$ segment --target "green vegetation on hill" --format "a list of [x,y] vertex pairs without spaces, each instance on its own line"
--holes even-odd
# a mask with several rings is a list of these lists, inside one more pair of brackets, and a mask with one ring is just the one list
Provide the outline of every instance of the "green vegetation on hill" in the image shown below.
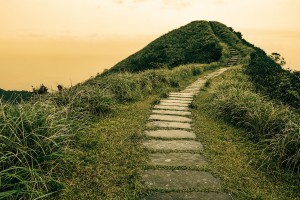
[[264,146],[262,151],[265,151],[266,158],[267,164],[274,163],[279,166],[283,166],[295,171],[300,171],[300,157],[299,153],[300,129],[300,115],[287,106],[277,104],[267,99],[263,96],[255,92],[254,85],[249,81],[247,76],[242,73],[244,72],[240,70],[233,73],[225,78],[221,79],[219,83],[214,86],[214,96],[213,106],[218,114],[224,118],[228,122],[248,131],[248,137],[254,141],[259,142]]
[[[217,78],[209,81],[208,88],[204,88],[195,99],[193,103],[194,107],[192,111],[195,133],[205,148],[203,154],[209,163],[209,170],[217,177],[221,179],[223,183],[224,192],[231,194],[233,198],[237,200],[254,199],[265,199],[294,200],[299,198],[300,192],[300,173],[296,171],[288,170],[284,168],[278,167],[283,160],[278,160],[278,155],[287,156],[287,152],[291,147],[295,150],[297,138],[291,138],[292,132],[296,127],[290,130],[281,130],[276,134],[271,135],[270,132],[275,133],[274,127],[281,128],[284,126],[288,127],[293,124],[284,124],[288,118],[292,119],[299,125],[299,117],[289,116],[294,112],[287,108],[281,107],[259,95],[254,92],[252,83],[246,77],[241,69],[233,70],[229,70]],[[293,159],[287,160],[283,165],[287,166],[287,162]],[[293,163],[290,169],[296,167]],[[293,154],[289,154],[290,159]]]
[[210,63],[221,59],[222,49],[218,39],[214,34],[208,21],[194,21],[178,29],[172,31],[162,36],[151,43],[141,50],[115,65],[106,73],[127,71],[132,72],[136,72],[151,69],[156,69],[164,67],[172,68],[179,65],[191,63]]
[[2,98],[2,100],[6,101],[10,101],[19,102],[23,100],[29,100],[31,97],[33,93],[32,92],[24,91],[8,91],[1,89],[0,90],[0,98]]
[[[72,172],[73,166],[85,161],[87,157],[80,157],[80,152],[87,151],[94,143],[85,133],[90,131],[90,127],[105,117],[118,112],[125,104],[142,100],[150,95],[164,96],[171,90],[175,90],[181,87],[185,82],[189,82],[205,71],[217,68],[216,64],[208,65],[192,65],[182,66],[172,69],[149,70],[138,74],[123,73],[119,74],[114,74],[104,77],[99,77],[60,92],[40,96],[36,96],[29,101],[18,104],[13,104],[1,101],[0,106],[0,173],[0,199],[33,199],[55,194],[63,189],[67,178],[70,174],[75,173],[74,179],[82,175],[80,170]],[[110,196],[110,188],[102,186],[106,191],[101,191],[103,196]],[[129,181],[123,188],[132,189],[129,185],[134,183]],[[136,180],[139,174],[132,174],[132,180]],[[120,190],[118,196],[126,196],[123,192],[129,192]],[[113,132],[114,127],[110,127],[109,133]],[[84,141],[91,141],[90,145]],[[109,157],[113,152],[108,152]],[[123,163],[123,159],[117,161]],[[114,180],[105,180],[109,182]]]
[[297,109],[300,109],[300,72],[295,72],[288,70],[284,69],[267,55],[264,51],[258,48],[255,48],[255,52],[251,53],[251,59],[249,64],[246,68],[246,73],[250,76],[258,91],[259,91],[267,95],[272,99],[280,101]]

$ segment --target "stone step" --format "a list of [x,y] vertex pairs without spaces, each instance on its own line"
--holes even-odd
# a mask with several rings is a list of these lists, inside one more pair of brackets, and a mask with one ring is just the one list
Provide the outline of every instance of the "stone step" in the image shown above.
[[182,91],[187,92],[189,92],[195,94],[197,94],[198,93],[200,89],[186,89]]
[[191,98],[195,95],[192,93],[179,93],[177,94],[171,93],[170,92],[169,97],[184,97]]
[[191,193],[185,192],[170,192],[166,193],[160,193],[152,194],[142,199],[145,200],[232,200],[233,198],[229,195],[223,193],[209,192],[189,192]]
[[193,151],[203,151],[203,147],[202,144],[196,141],[186,140],[170,140],[172,141],[164,140],[148,140],[143,143],[144,147],[150,150],[157,150],[155,151],[161,150],[165,150],[169,151],[171,150],[188,151],[192,150]]
[[148,163],[148,165],[157,166],[167,166],[180,167],[184,166],[195,167],[200,167],[205,166],[208,164],[207,163],[203,156],[199,154],[183,153],[154,153],[149,155],[150,160]]
[[193,101],[191,100],[176,100],[168,99],[164,99],[159,102],[168,103],[187,103],[189,104]]
[[161,102],[157,105],[166,106],[176,106],[183,107],[187,107],[191,104],[189,103],[182,103],[168,102]]
[[220,182],[209,173],[200,171],[182,170],[145,170],[142,176],[142,181],[146,187],[146,188],[151,189],[177,190],[192,189],[209,189],[216,190],[221,188]]
[[173,115],[186,116],[190,116],[191,114],[191,112],[187,111],[183,111],[167,110],[152,110],[152,113],[158,114]]
[[169,121],[176,122],[192,122],[192,120],[190,118],[179,116],[165,115],[153,114],[148,118],[151,120]]
[[145,131],[145,135],[149,137],[165,138],[180,139],[195,139],[196,137],[196,135],[192,132],[187,131],[183,130],[155,130],[151,131]]
[[166,99],[171,100],[191,100],[192,102],[193,98],[189,97],[169,97]]
[[190,123],[178,122],[159,121],[151,121],[153,122],[149,122],[145,125],[147,125],[147,127],[153,128],[157,127],[162,128],[171,128],[182,129],[186,129],[190,130],[191,129],[191,125]]
[[187,106],[168,106],[156,105],[155,104],[154,109],[169,110],[173,110],[184,111],[188,111],[189,109],[189,107]]
[[188,95],[186,96],[190,95],[192,96],[194,95],[190,93],[176,92],[172,92],[168,94],[173,95]]

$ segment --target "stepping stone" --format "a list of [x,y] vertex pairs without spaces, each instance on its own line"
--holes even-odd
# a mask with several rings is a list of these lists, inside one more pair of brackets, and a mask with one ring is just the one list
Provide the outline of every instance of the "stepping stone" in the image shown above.
[[149,189],[163,189],[167,190],[192,189],[221,189],[220,182],[209,173],[207,172],[198,171],[182,170],[177,170],[173,171],[169,170],[146,170],[142,176],[145,186]]
[[152,120],[170,121],[177,122],[191,122],[192,120],[190,118],[178,116],[166,115],[162,115],[154,114],[150,116],[149,119]]
[[159,127],[166,128],[170,128],[187,129],[191,129],[191,124],[189,123],[179,122],[175,122],[159,121],[155,121],[147,123],[147,126],[152,128]]
[[184,140],[174,140],[170,141],[166,140],[148,140],[143,143],[144,147],[151,150],[183,150],[190,151],[188,150],[198,151],[202,151],[203,149],[203,148],[202,144],[196,141]]
[[193,101],[191,100],[176,100],[168,99],[164,99],[159,102],[170,103],[187,103],[189,104]]
[[169,97],[168,100],[182,100],[193,101],[193,98],[187,97]]
[[188,97],[188,95],[192,96],[194,95],[190,93],[176,92],[171,92],[168,94],[173,95],[187,95]]
[[207,165],[207,163],[203,156],[199,154],[183,153],[155,153],[149,155],[150,161],[148,164],[154,166],[184,166],[195,167],[199,167]]
[[170,110],[176,110],[183,111],[187,111],[190,109],[186,106],[184,107],[182,106],[183,107],[177,106],[167,106],[155,105],[154,107],[155,109]]
[[223,193],[207,192],[193,192],[187,193],[181,192],[183,193],[176,192],[172,192],[170,193],[164,193],[152,194],[142,199],[145,200],[232,200],[233,198],[229,195]]
[[191,98],[195,95],[192,93],[184,93],[182,94],[169,94],[169,97],[184,97]]
[[182,111],[166,110],[152,110],[153,113],[158,114],[173,115],[186,116],[190,116],[191,114],[191,112],[187,111]]
[[152,137],[165,138],[185,139],[195,139],[196,137],[196,135],[192,132],[187,131],[183,130],[155,130],[153,131],[145,131],[146,136]]
[[190,103],[181,103],[167,102],[161,102],[157,105],[166,106],[175,106],[186,107],[190,105]]

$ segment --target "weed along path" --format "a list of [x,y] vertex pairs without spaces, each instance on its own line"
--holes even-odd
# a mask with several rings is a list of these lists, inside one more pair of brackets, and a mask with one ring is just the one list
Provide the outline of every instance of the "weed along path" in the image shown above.
[[192,102],[194,97],[204,85],[207,80],[217,76],[224,72],[229,68],[222,68],[204,77],[199,79],[181,92],[174,92],[170,93],[168,98],[161,100],[159,104],[154,106],[153,111],[149,119],[145,133],[147,139],[143,143],[144,147],[150,152],[149,159],[147,166],[142,175],[142,181],[147,190],[148,196],[143,198],[146,200],[192,199],[199,200],[228,200],[232,198],[230,196],[221,192],[221,182],[206,170],[208,164],[205,159],[201,154],[203,147],[201,143],[196,140],[196,136],[193,132],[191,113],[189,107]]

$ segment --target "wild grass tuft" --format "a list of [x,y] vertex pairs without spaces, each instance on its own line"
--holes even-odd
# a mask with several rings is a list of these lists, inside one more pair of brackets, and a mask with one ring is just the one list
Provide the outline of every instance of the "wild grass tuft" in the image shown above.
[[6,104],[1,103],[0,108],[0,164],[0,197],[8,199],[32,199],[57,192],[63,188],[62,184],[55,178],[62,163],[66,162],[68,158],[68,147],[73,135],[72,123],[77,123],[68,118],[69,113],[67,109],[61,109],[49,103],[40,101],[33,103],[24,103],[17,105]]

